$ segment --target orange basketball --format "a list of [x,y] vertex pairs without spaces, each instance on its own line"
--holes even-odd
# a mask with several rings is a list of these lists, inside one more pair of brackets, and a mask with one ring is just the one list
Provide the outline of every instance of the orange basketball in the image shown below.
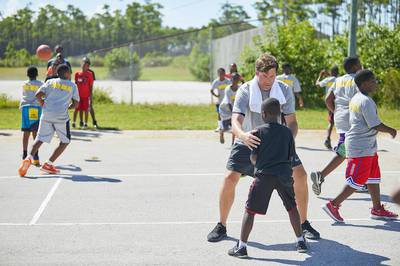
[[50,59],[51,59],[52,55],[52,51],[50,47],[48,45],[42,44],[44,45],[41,45],[37,48],[36,53],[37,57],[41,60],[46,61]]

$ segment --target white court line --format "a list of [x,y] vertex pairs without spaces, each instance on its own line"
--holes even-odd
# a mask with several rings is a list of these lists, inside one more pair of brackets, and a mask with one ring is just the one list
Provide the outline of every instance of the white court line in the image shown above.
[[50,201],[55,192],[62,180],[62,178],[58,178],[57,180],[49,192],[39,208],[33,217],[29,224],[30,225],[35,225],[38,220],[44,211],[47,205]]
[[[225,173],[178,173],[156,174],[93,174],[81,172],[79,173],[69,173],[57,175],[43,175],[31,176],[34,180],[35,178],[48,177],[56,177],[63,178],[61,177],[83,176],[104,177],[104,178],[111,177],[170,177],[199,176],[224,176]],[[400,174],[400,171],[381,171],[382,174]],[[0,179],[9,179],[20,178],[22,177],[16,176],[0,176]],[[335,171],[330,174],[344,174],[344,172],[340,171]]]
[[[67,177],[78,176],[83,176],[104,177],[171,177],[175,176],[179,177],[186,176],[220,176],[225,174],[223,173],[176,173],[156,174],[158,173],[152,174],[93,174],[81,172],[76,172],[78,173],[68,173],[57,175],[45,175],[31,176],[33,179],[37,177],[37,178],[46,177],[58,177],[62,178],[63,176]],[[16,176],[0,176],[0,179],[5,179],[20,178],[22,177]]]
[[[193,225],[214,224],[217,222],[213,221],[170,221],[168,222],[75,222],[45,223],[36,223],[32,225],[37,226],[90,226],[113,225],[131,225],[135,226],[148,225]],[[272,223],[290,223],[290,220],[286,219],[282,219],[280,220],[263,220],[255,221],[255,223],[267,224]],[[348,222],[360,221],[364,221],[377,222],[369,218],[352,218],[344,220]],[[0,223],[0,226],[29,226],[32,224],[16,223]],[[333,219],[312,219],[309,221],[316,222],[330,222],[334,223]],[[236,221],[231,221],[227,224],[240,224],[242,223],[241,219]]]

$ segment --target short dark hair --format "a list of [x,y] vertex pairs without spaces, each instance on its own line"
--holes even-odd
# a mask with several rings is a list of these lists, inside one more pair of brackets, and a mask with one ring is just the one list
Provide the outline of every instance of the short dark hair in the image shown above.
[[65,74],[70,72],[69,66],[65,64],[60,64],[57,68],[57,73],[58,77],[63,78],[65,77]]
[[27,76],[32,79],[35,79],[38,75],[38,70],[36,66],[29,66],[27,69]]
[[55,53],[59,53],[56,51],[60,50],[63,51],[63,46],[60,44],[59,44],[55,46],[54,51]]
[[291,64],[289,63],[284,63],[283,65],[282,63],[282,68],[291,68]]
[[281,114],[281,110],[279,101],[275,98],[269,98],[265,100],[264,100],[262,104],[262,111],[267,115],[275,117],[279,117]]
[[355,66],[360,64],[360,61],[358,57],[352,56],[344,59],[343,65],[346,72],[347,73],[352,73],[354,71],[353,69]]
[[91,62],[89,58],[89,57],[86,56],[82,58],[82,62],[84,63],[88,63],[90,66]]
[[373,80],[375,77],[374,73],[371,71],[367,69],[363,69],[363,70],[358,71],[355,76],[354,79],[355,82],[358,87],[359,89],[363,83],[367,81]]
[[241,79],[241,75],[235,72],[236,73],[232,73],[231,79],[234,80],[240,80]]
[[339,69],[337,65],[336,65],[332,67],[330,71],[332,76],[337,76],[339,73]]
[[276,69],[277,72],[279,66],[277,61],[275,57],[267,53],[263,53],[265,54],[260,55],[258,59],[257,59],[255,63],[255,67],[257,71],[265,73],[269,71],[271,69]]
[[220,67],[222,68],[218,68],[217,73],[224,72],[225,73],[226,72],[224,68]]

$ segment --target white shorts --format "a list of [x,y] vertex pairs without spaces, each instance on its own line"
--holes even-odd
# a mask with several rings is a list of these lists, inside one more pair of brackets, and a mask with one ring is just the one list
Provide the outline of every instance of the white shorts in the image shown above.
[[55,132],[60,140],[61,143],[70,143],[71,139],[70,128],[69,121],[60,123],[55,123],[47,121],[41,120],[40,119],[39,127],[36,139],[43,142],[50,143],[53,137]]

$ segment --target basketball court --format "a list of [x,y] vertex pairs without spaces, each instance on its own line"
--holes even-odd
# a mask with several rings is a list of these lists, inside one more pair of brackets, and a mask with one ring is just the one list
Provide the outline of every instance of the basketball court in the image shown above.
[[[267,216],[257,216],[248,249],[250,260],[241,260],[226,255],[239,236],[242,215],[251,177],[242,178],[237,188],[236,198],[228,223],[228,239],[218,243],[206,242],[206,236],[218,220],[218,197],[230,144],[218,144],[218,134],[206,131],[73,131],[73,141],[56,164],[61,171],[61,175],[42,175],[33,165],[25,178],[17,177],[17,171],[21,158],[21,132],[1,130],[0,135],[0,144],[2,148],[0,155],[0,265],[217,265],[251,265],[255,264],[280,265],[400,265],[399,247],[400,221],[386,221],[369,220],[370,199],[368,194],[356,194],[344,203],[341,209],[345,224],[337,226],[319,207],[342,189],[344,182],[344,165],[325,180],[320,197],[315,197],[310,188],[309,219],[315,228],[320,231],[322,239],[318,241],[309,241],[310,251],[306,254],[299,254],[295,251],[294,236],[286,213],[277,194],[273,195]],[[400,185],[400,139],[392,140],[381,134],[378,139],[380,161],[383,179],[381,188],[382,200],[390,210],[400,213],[400,208],[390,202],[390,193]],[[324,131],[302,130],[297,138],[297,150],[308,172],[322,168],[334,154],[323,148]],[[57,143],[56,138],[51,145],[43,145],[40,154],[43,162]],[[230,143],[230,135],[225,138]]]

